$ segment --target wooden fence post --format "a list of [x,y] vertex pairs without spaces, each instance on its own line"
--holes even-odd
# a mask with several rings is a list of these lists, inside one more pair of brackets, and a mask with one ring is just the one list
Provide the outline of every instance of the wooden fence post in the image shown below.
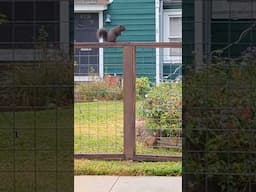
[[131,45],[132,46],[124,46],[123,51],[123,59],[124,81],[124,87],[123,85],[124,91],[124,151],[125,159],[129,160],[133,160],[135,158],[136,142],[136,133],[135,126],[136,108],[135,110],[136,102],[136,47]]

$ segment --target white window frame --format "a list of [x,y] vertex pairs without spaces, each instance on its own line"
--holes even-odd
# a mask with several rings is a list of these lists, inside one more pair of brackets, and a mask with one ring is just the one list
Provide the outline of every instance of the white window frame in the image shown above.
[[[165,42],[169,42],[169,39],[172,38],[180,38],[182,41],[182,31],[181,34],[178,36],[171,36],[169,35],[170,23],[170,18],[176,18],[174,17],[182,18],[182,10],[180,9],[171,9],[167,10],[164,10],[164,15],[163,36],[164,36],[163,39]],[[182,54],[179,56],[170,56],[170,48],[165,48],[164,51],[163,62],[166,63],[182,63]],[[181,23],[181,27],[182,29],[182,25]]]

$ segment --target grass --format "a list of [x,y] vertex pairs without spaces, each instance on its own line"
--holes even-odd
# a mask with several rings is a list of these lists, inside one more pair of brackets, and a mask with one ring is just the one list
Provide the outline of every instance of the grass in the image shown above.
[[131,176],[180,176],[182,172],[182,167],[181,162],[142,162],[120,161],[113,161],[91,160],[75,160],[75,175],[108,175]]
[[[75,104],[75,129],[74,133],[75,137],[75,153],[123,153],[123,105],[122,101],[99,101],[95,102],[84,102]],[[137,141],[136,146],[137,154],[169,155],[177,155],[181,153],[175,150],[159,148],[146,147],[141,143]]]
[[[12,150],[14,141],[13,132],[13,127],[14,123],[20,137],[15,139],[16,149],[21,151],[28,150],[27,153],[17,151],[14,156],[18,161],[14,164],[21,172],[29,170],[33,172],[36,170],[53,171],[56,169],[53,165],[58,161],[59,169],[67,169],[73,166],[73,161],[69,161],[67,152],[67,146],[73,146],[69,142],[70,135],[75,134],[75,152],[89,152],[94,153],[100,151],[105,152],[123,152],[122,145],[122,129],[123,123],[122,102],[117,101],[111,102],[95,102],[75,104],[75,115],[74,119],[75,127],[75,131],[67,128],[73,125],[73,117],[69,117],[72,111],[66,110],[48,110],[33,112],[16,112],[18,113],[4,112],[0,113],[0,135],[2,136],[0,142],[1,149]],[[118,175],[181,175],[181,163],[167,162],[140,162],[118,161],[101,161],[75,160],[75,174]],[[2,157],[0,163],[0,171],[12,171],[13,167],[13,152],[8,155],[4,151],[0,155]],[[138,150],[144,150],[149,153],[167,155],[175,153],[169,150],[147,148],[137,143]],[[30,175],[22,175],[20,180],[29,181],[33,177]],[[35,156],[33,152],[36,148],[47,153],[39,153]],[[7,180],[9,176],[0,173],[0,178]],[[53,183],[51,176],[48,180],[43,181],[46,183]],[[56,143],[58,147],[58,156],[55,155]],[[56,141],[56,134],[59,136]],[[13,178],[10,176],[10,183]]]
[[[123,153],[123,106],[122,101],[99,101],[95,102],[90,102],[76,103],[75,106],[75,153]],[[181,175],[181,162],[142,162],[120,161],[87,160],[75,159],[74,166],[75,175],[114,175],[137,176],[177,176]],[[137,142],[136,145],[137,154],[171,155],[176,155],[181,153],[173,150],[145,147],[142,143]],[[141,104],[137,103],[137,107]]]
[[123,151],[122,146],[123,142],[122,138],[123,132],[122,128],[123,124],[123,119],[122,102],[116,101],[118,102],[111,101],[107,102],[93,102],[75,103],[75,132],[74,130],[75,137],[75,152],[86,153],[120,153]]
[[[0,168],[0,179],[2,184],[0,187],[0,191],[18,191],[23,192],[34,191],[36,185],[37,191],[56,191],[56,181],[60,184],[57,190],[64,191],[68,189],[72,190],[73,186],[68,179],[73,175],[73,127],[73,122],[72,109],[60,109],[56,110],[47,110],[32,112],[1,112],[0,115]],[[60,175],[62,170],[65,171],[66,175]],[[18,134],[15,138],[14,126]],[[13,171],[15,171],[15,178],[13,176]],[[35,180],[37,177],[37,182],[35,185]],[[15,189],[14,186],[14,178],[15,180]]]

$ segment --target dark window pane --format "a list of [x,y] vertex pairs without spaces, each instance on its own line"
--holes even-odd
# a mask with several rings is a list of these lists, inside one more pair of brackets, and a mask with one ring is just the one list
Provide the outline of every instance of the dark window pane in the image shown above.
[[0,35],[1,33],[0,38],[0,42],[11,42],[12,40],[12,24],[1,24],[0,27]]
[[32,42],[34,41],[33,34],[33,24],[16,24],[15,27],[15,37],[16,47],[19,48],[31,48],[32,46]]
[[[58,20],[59,18],[59,2],[36,2],[36,20],[39,21],[51,21]],[[47,15],[46,13],[47,11]]]
[[33,40],[33,24],[16,24],[15,27],[15,42],[32,42]]
[[96,42],[98,41],[96,37],[96,32],[98,28],[98,14],[94,13],[90,13],[86,14],[82,13],[84,14],[76,14],[75,17],[75,41],[78,42]]
[[18,21],[33,21],[34,17],[33,19],[33,2],[16,2],[15,5],[15,20]]

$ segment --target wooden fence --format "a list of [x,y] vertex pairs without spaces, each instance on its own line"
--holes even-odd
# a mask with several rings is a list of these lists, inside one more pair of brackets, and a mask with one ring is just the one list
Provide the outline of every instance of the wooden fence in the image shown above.
[[178,156],[171,155],[173,156],[148,155],[136,155],[136,130],[135,125],[136,121],[135,117],[136,111],[135,112],[136,100],[136,48],[180,48],[182,47],[181,43],[165,42],[127,42],[105,43],[89,43],[75,43],[74,47],[75,49],[82,48],[123,48],[123,60],[124,80],[123,84],[124,88],[124,99],[123,97],[124,105],[124,125],[123,123],[124,131],[124,149],[123,154],[75,154],[75,158],[100,159],[119,160],[154,161],[170,161],[168,160],[176,161],[180,161],[182,156],[176,155]]

